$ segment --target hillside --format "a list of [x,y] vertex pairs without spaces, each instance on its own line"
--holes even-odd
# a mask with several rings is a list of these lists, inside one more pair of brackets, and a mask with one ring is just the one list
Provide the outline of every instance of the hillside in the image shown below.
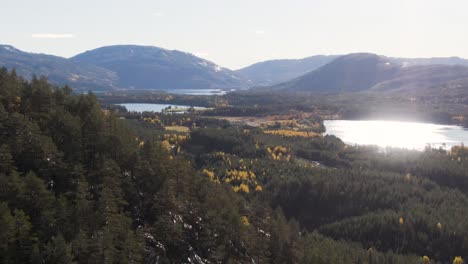
[[443,65],[455,65],[468,66],[468,60],[458,57],[443,57],[421,58],[398,58],[394,57],[396,58],[390,58],[391,61],[401,64],[405,66],[426,65],[442,64]]
[[68,84],[79,90],[107,90],[116,88],[119,77],[113,72],[96,66],[85,64],[79,64],[61,57],[43,54],[38,54],[25,52],[8,45],[0,45],[0,67],[5,67],[8,69],[16,69],[17,74],[29,80],[34,76],[45,76],[52,84],[63,85]]
[[[246,79],[251,87],[260,86],[269,86],[292,80],[317,69],[331,62],[341,55],[317,55],[301,59],[293,59],[271,60],[257,63],[235,71],[239,75]],[[455,65],[468,66],[468,60],[457,57],[443,57],[421,58],[409,58],[385,57],[386,62],[400,65],[405,67],[423,65]]]
[[[321,55],[295,60],[278,60],[261,62],[236,71],[232,71],[188,53],[175,50],[168,50],[156,47],[131,45],[106,46],[79,54],[69,59],[45,54],[28,53],[7,45],[0,45],[0,66],[9,69],[16,69],[17,74],[29,80],[34,76],[45,76],[52,84],[73,86],[77,90],[156,89],[168,90],[173,89],[200,89],[217,88],[226,89],[273,85],[272,89],[277,90],[307,91],[325,93],[365,91],[370,90],[378,92],[405,92],[422,95],[426,92],[437,96],[437,87],[444,87],[443,91],[449,94],[464,94],[468,78],[464,66],[468,66],[468,61],[459,57],[439,58],[393,58],[364,53],[341,56],[325,56]],[[451,92],[454,88],[458,92]]]
[[374,54],[360,53],[358,54],[352,54],[343,56],[336,59],[330,63],[314,71],[297,78],[291,81],[274,86],[273,89],[299,91],[306,91],[327,93],[340,92],[352,92],[365,90],[369,89],[381,81],[387,80],[393,77],[398,73],[400,66],[391,63],[387,60]]
[[314,70],[330,62],[338,57],[334,55],[327,56],[323,55],[318,55],[300,59],[288,59],[263,61],[235,71],[239,75],[246,79],[250,86],[264,86],[273,85],[293,79],[306,73]]
[[219,66],[211,62],[197,57],[191,54],[179,51],[147,46],[125,45],[109,46],[85,52],[74,56],[71,60],[78,63],[83,63],[95,65],[115,72],[119,77],[119,86],[131,89],[193,89],[216,88],[234,88],[245,87],[245,83],[230,70]]
[[404,67],[400,69],[397,75],[393,78],[379,83],[370,89],[373,91],[384,92],[390,92],[394,93],[403,92],[416,95],[428,95],[438,91],[442,92],[440,88],[444,86],[447,88],[458,88],[455,86],[460,85],[467,84],[468,72],[468,67],[456,65],[423,65],[419,66]]
[[[468,76],[468,67],[459,65],[448,65],[438,64],[418,65],[408,66],[393,59],[373,54],[368,54],[360,53],[358,54],[351,54],[343,56],[316,70],[290,81],[271,87],[274,90],[303,91],[321,93],[335,93],[369,91],[390,93],[402,95],[412,94],[413,95],[423,95],[428,94],[441,96],[453,89],[459,89],[465,86]],[[446,87],[443,89],[438,89],[442,87]]]
[[0,67],[5,67],[10,70],[15,69],[19,75],[29,80],[34,76],[45,76],[52,84],[63,85],[68,84],[78,90],[86,91],[91,90],[140,89],[196,89],[219,88],[229,89],[246,87],[246,83],[232,71],[188,53],[174,50],[167,50],[155,47],[135,46],[135,45],[103,47],[77,55],[69,59],[51,55],[30,53],[22,51],[7,45],[0,45]]
[[[468,244],[463,242],[468,235],[468,150],[462,147],[453,148],[449,154],[433,150],[421,152],[389,148],[384,153],[372,147],[346,145],[334,136],[317,136],[323,129],[321,118],[303,110],[314,105],[298,105],[297,100],[286,95],[273,100],[271,96],[250,97],[233,93],[223,97],[234,106],[226,108],[224,103],[211,110],[217,117],[222,112],[237,107],[246,119],[252,120],[250,109],[274,117],[273,122],[254,127],[231,123],[208,114],[190,113],[176,115],[160,113],[133,113],[111,105],[101,106],[93,93],[76,95],[69,90],[51,86],[43,79],[26,82],[13,73],[0,68],[0,235],[0,263],[46,263],[50,264],[93,263],[188,263],[192,264],[215,263],[389,263],[396,264],[419,263],[452,263],[454,259],[467,259]],[[286,111],[278,115],[278,104]],[[235,100],[245,106],[234,105]]]
[[[68,264],[75,263],[195,263],[315,263],[316,259],[323,263],[346,263],[360,259],[371,261],[392,259],[397,264],[413,262],[417,257],[378,252],[369,257],[366,249],[354,244],[332,239],[314,232],[300,232],[297,223],[289,222],[280,209],[274,209],[266,199],[276,193],[260,174],[267,168],[261,165],[251,168],[246,179],[245,164],[243,171],[231,170],[230,182],[216,180],[222,175],[224,158],[240,169],[244,161],[228,153],[253,149],[250,136],[233,128],[220,130],[222,123],[190,115],[167,115],[151,116],[151,120],[160,119],[148,127],[147,118],[116,118],[118,111],[103,111],[93,94],[74,95],[67,89],[54,88],[43,79],[27,82],[1,68],[0,73],[0,214],[0,263],[28,263]],[[160,125],[188,122],[195,122],[211,128],[197,129],[190,134],[172,133]],[[200,161],[213,163],[202,169],[189,157],[206,148],[207,152],[199,157]],[[259,155],[269,168],[276,163]],[[137,131],[128,128],[127,124],[133,124]],[[223,148],[227,153],[213,152]],[[261,178],[256,181],[254,171]],[[459,245],[453,251],[464,249]],[[307,170],[303,175],[313,175]],[[265,185],[265,197],[261,190]]]

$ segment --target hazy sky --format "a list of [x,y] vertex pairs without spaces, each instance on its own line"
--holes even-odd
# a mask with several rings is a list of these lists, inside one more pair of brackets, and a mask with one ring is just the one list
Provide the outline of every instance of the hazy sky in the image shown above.
[[468,0],[280,0],[131,0],[17,0],[11,1],[3,0],[0,9],[0,43],[9,44],[26,51],[46,53],[68,57],[87,50],[106,45],[125,44],[151,45],[171,49],[176,49],[189,52],[229,68],[236,69],[259,61],[283,58],[299,58],[319,54],[342,54],[354,52],[370,52],[391,56],[414,57],[451,56],[468,57]]

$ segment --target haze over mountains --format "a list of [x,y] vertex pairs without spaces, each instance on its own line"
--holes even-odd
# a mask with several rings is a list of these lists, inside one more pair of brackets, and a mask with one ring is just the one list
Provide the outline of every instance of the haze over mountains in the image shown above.
[[440,58],[423,58],[415,59],[386,57],[368,53],[361,53],[344,55],[316,56],[293,60],[275,60],[262,62],[234,71],[225,68],[185,52],[148,46],[126,45],[106,46],[82,53],[68,59],[52,55],[28,53],[7,45],[0,45],[0,67],[15,68],[18,74],[28,79],[34,75],[47,77],[52,83],[61,85],[68,84],[77,90],[153,89],[163,90],[178,89],[199,89],[218,88],[225,89],[254,87],[251,89],[318,92],[323,93],[370,91],[419,94],[444,92],[459,95],[466,95],[468,88],[468,60],[456,57]]
[[338,55],[331,55],[327,56],[323,55],[318,55],[300,59],[293,59],[271,60],[257,63],[235,71],[239,75],[246,79],[251,86],[267,86],[276,84],[290,80],[319,68],[339,57]]
[[147,46],[126,45],[122,46],[109,46],[96,49],[79,54],[71,58],[71,60],[80,64],[90,64],[110,70],[116,73],[119,77],[118,86],[133,89],[193,89],[216,88],[237,88],[246,86],[245,82],[239,78],[230,70],[222,67],[211,62],[197,57],[191,54],[175,50],[168,50],[160,48]]
[[33,75],[38,76],[46,76],[52,83],[61,85],[68,84],[72,86],[76,89],[91,89],[95,90],[108,89],[113,89],[117,87],[117,83],[119,78],[116,73],[103,68],[92,65],[84,64],[78,64],[68,59],[56,56],[41,54],[30,53],[22,51],[8,45],[0,45],[0,67],[5,67],[10,70],[16,69],[17,74],[27,79],[31,79]]
[[243,88],[247,86],[245,81],[238,77],[230,70],[185,52],[145,46],[128,45],[108,46],[85,52],[68,59],[56,56],[24,52],[8,45],[0,45],[0,67],[15,68],[18,74],[28,79],[34,75],[47,77],[52,83],[61,85],[68,84],[78,90],[146,89],[198,89],[219,88],[223,89],[238,88]]
[[[421,95],[432,94],[440,92],[449,93],[453,90],[464,91],[465,95],[468,91],[462,87],[468,87],[468,67],[461,65],[457,65],[447,58],[446,60],[447,65],[441,64],[429,64],[429,60],[418,60],[389,58],[367,53],[356,53],[342,56],[322,67],[297,78],[268,88],[274,90],[300,91],[326,93],[341,93],[366,91],[375,92],[398,93],[417,95]],[[417,64],[420,61],[422,65]]]
[[[269,86],[274,85],[294,79],[328,64],[342,55],[318,55],[299,59],[294,59],[272,60],[257,63],[235,71],[238,74],[247,80],[251,86]],[[404,66],[427,65],[441,64],[446,65],[459,65],[468,66],[468,60],[457,57],[427,58],[396,58],[386,57],[387,61]]]

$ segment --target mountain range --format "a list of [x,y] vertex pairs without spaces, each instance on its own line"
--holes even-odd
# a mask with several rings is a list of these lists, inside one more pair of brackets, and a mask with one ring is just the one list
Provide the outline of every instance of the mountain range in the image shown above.
[[[270,86],[289,81],[306,74],[328,64],[341,56],[342,55],[318,55],[299,59],[294,59],[272,60],[257,63],[235,71],[238,75],[242,77],[248,82],[250,86]],[[457,65],[468,66],[468,60],[462,58],[456,57],[412,58],[407,58],[385,57],[386,61],[403,66],[432,65],[438,64],[447,65]]]
[[401,59],[390,58],[368,53],[357,53],[342,56],[319,68],[306,74],[289,81],[269,87],[266,89],[293,91],[300,91],[324,93],[342,93],[366,91],[374,92],[395,93],[410,95],[420,95],[433,94],[439,92],[451,92],[455,90],[468,92],[468,71],[468,67],[454,63],[449,63],[450,59],[445,62],[448,64],[430,64],[428,60],[416,61]]
[[323,55],[318,55],[300,59],[293,59],[271,60],[257,63],[235,71],[240,76],[246,80],[251,86],[269,86],[290,80],[326,65],[340,56],[336,55],[331,55],[327,56]]
[[86,64],[79,64],[69,59],[51,55],[30,53],[25,52],[8,45],[0,45],[0,67],[5,67],[10,70],[15,69],[17,74],[29,80],[34,76],[44,76],[48,78],[50,82],[60,85],[70,84],[74,89],[107,90],[117,88],[119,78],[116,73],[106,69],[92,65]]
[[118,86],[131,89],[193,89],[216,88],[237,88],[246,86],[245,82],[230,70],[188,53],[175,50],[168,50],[156,47],[131,45],[126,45],[122,46],[109,46],[96,49],[79,54],[71,58],[75,63],[93,65],[115,72],[119,77]]
[[10,70],[14,68],[18,74],[29,80],[34,76],[46,76],[51,83],[59,85],[67,84],[78,90],[150,89],[164,90],[177,89],[197,89],[218,88],[222,89],[243,88],[247,86],[246,82],[240,78],[232,71],[188,53],[174,50],[168,50],[156,47],[131,45],[107,46],[82,53],[68,59],[63,57],[25,52],[8,45],[0,45],[0,67],[5,67]]
[[0,67],[15,69],[18,74],[30,80],[34,76],[45,76],[54,84],[62,85],[67,84],[78,90],[155,89],[163,90],[180,89],[200,89],[217,88],[221,89],[244,88],[292,91],[302,91],[323,93],[354,92],[364,91],[406,93],[417,94],[436,93],[440,90],[452,92],[456,94],[465,94],[468,87],[468,60],[456,57],[438,58],[392,58],[369,53],[359,53],[344,55],[321,55],[292,60],[275,60],[262,62],[234,71],[228,69],[186,52],[149,46],[127,45],[107,46],[88,51],[69,58],[25,52],[8,45],[0,45]]

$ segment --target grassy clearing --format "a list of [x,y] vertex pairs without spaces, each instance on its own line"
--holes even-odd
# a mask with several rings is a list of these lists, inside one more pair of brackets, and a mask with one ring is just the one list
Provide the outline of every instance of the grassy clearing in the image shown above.
[[167,126],[166,125],[165,130],[169,131],[182,132],[187,133],[191,130],[188,127],[184,126],[179,126],[175,125],[177,126]]

